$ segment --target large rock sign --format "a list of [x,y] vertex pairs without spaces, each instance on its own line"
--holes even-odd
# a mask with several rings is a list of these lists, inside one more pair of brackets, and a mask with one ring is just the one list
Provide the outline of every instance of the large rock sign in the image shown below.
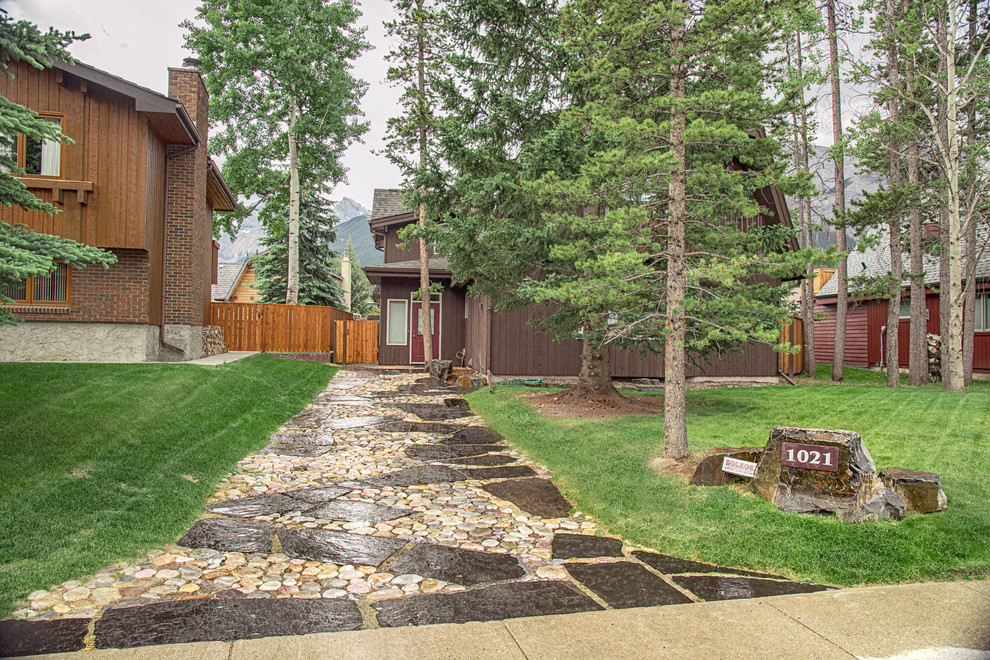
[[893,491],[885,487],[879,477],[873,460],[858,434],[850,431],[817,429],[777,426],[773,430],[760,458],[753,485],[755,491],[784,511],[809,514],[835,513],[840,519],[851,522],[903,518],[907,509],[903,499]]

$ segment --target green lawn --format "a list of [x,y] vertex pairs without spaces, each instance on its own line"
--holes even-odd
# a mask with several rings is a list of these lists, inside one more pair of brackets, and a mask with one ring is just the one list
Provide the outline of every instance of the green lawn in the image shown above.
[[493,395],[484,390],[468,395],[472,406],[484,416],[488,424],[553,472],[555,482],[578,509],[594,516],[612,532],[640,544],[681,557],[784,574],[794,578],[844,585],[990,576],[990,383],[977,383],[963,396],[947,393],[936,386],[890,390],[881,386],[883,374],[847,369],[847,385],[724,389],[688,392],[688,432],[692,454],[717,446],[764,445],[772,426],[780,424],[855,430],[862,436],[879,469],[892,466],[940,473],[950,506],[944,514],[910,514],[901,522],[846,524],[833,517],[813,517],[779,512],[773,505],[736,487],[689,487],[683,478],[656,474],[647,464],[663,450],[662,415],[590,420],[578,419],[548,420],[536,414],[519,396],[533,390],[503,387]]
[[328,383],[336,369],[323,364],[256,356],[212,368],[177,364],[98,365],[86,364],[0,364],[0,563],[0,617],[10,613],[13,601],[35,590],[88,574],[111,563],[175,541],[200,513],[219,480],[246,455],[263,447],[269,434],[308,403]]

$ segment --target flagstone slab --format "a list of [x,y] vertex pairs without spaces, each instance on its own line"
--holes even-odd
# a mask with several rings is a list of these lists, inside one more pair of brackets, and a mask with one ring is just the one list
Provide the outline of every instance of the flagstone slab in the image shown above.
[[331,446],[335,444],[335,440],[331,434],[315,432],[290,432],[279,432],[275,433],[270,436],[269,442],[273,444],[300,445]]
[[535,476],[536,472],[531,468],[527,466],[509,466],[505,467],[491,467],[469,468],[460,470],[470,479],[480,480],[497,479],[506,479]]
[[747,577],[731,577],[707,575],[687,576],[672,576],[676,583],[704,600],[709,601],[755,598],[780,595],[808,593],[830,590],[828,586],[815,584]]
[[643,551],[635,551],[633,556],[659,571],[668,575],[694,573],[714,573],[760,577],[783,578],[779,576],[740,569],[727,568],[711,564],[678,558],[658,553]]
[[622,549],[623,544],[621,539],[578,534],[559,533],[554,536],[551,545],[553,559],[565,559],[611,557],[623,557]]
[[529,479],[515,479],[486,484],[481,487],[495,496],[508,501],[525,511],[542,518],[560,518],[568,515],[573,505],[563,497],[555,485],[547,479],[531,478]]
[[407,541],[400,539],[369,536],[319,529],[279,529],[278,536],[286,555],[294,558],[333,563],[372,566],[378,566],[405,545]]
[[572,585],[561,581],[519,582],[500,584],[480,589],[454,593],[424,595],[375,603],[374,608],[378,610],[378,623],[384,627],[501,620],[511,618],[603,610],[601,606],[588,596]]
[[504,442],[504,438],[498,434],[485,427],[477,426],[471,426],[456,430],[452,438],[441,441],[445,444],[498,444]]
[[346,522],[360,522],[377,523],[392,520],[410,515],[415,512],[407,509],[400,509],[364,502],[348,500],[336,500],[323,505],[307,513],[307,515],[314,518]]
[[330,431],[347,430],[361,428],[366,428],[371,429],[389,421],[394,418],[386,416],[359,416],[357,417],[329,417],[324,419],[320,424],[319,428]]
[[472,456],[461,458],[441,459],[441,462],[462,465],[485,466],[498,466],[513,463],[520,460],[512,456],[504,454],[486,454],[488,455]]
[[369,406],[374,405],[374,400],[368,397],[358,396],[328,392],[324,392],[316,397],[314,403],[322,405],[337,405],[360,406]]
[[354,488],[341,485],[331,485],[325,487],[287,491],[285,495],[314,504],[327,502],[333,500],[342,495],[351,492]]
[[463,427],[456,425],[431,422],[407,422],[400,420],[389,420],[378,425],[377,430],[394,433],[420,433],[443,434],[453,434]]
[[309,408],[301,411],[294,416],[285,423],[285,427],[297,428],[320,429],[323,422],[331,415],[331,411],[325,408]]
[[95,644],[97,649],[126,648],[165,644],[232,640],[355,630],[362,626],[362,617],[356,604],[349,600],[335,599],[250,599],[236,600],[219,599],[164,602],[138,607],[109,609],[95,624]]
[[390,572],[397,574],[413,574],[468,586],[489,582],[494,582],[519,578],[525,575],[525,570],[514,556],[504,553],[471,550],[423,543],[415,545],[390,567]]
[[217,518],[198,520],[176,543],[182,547],[211,549],[223,552],[272,553],[271,526],[264,523],[251,523],[243,521]]
[[470,408],[469,404],[467,400],[462,398],[448,398],[444,400],[444,406],[452,408]]
[[499,451],[505,449],[505,445],[470,445],[414,445],[406,449],[405,453],[411,457],[426,460],[431,460],[462,457],[467,456],[475,456],[494,451]]
[[328,453],[333,447],[329,446],[309,445],[295,445],[276,443],[271,443],[264,448],[258,453],[269,454],[273,454],[283,456],[306,457],[314,458]]
[[207,511],[224,515],[246,518],[276,514],[280,515],[293,511],[303,511],[312,508],[313,504],[279,494],[263,495],[225,501],[207,506]]
[[641,565],[631,562],[623,561],[610,563],[570,563],[565,565],[569,573],[576,579],[594,592],[612,607],[619,608],[641,607],[689,603],[691,599]]
[[432,404],[395,404],[395,407],[404,411],[415,415],[426,421],[441,421],[471,416],[473,415],[469,408],[455,407],[448,407],[444,405]]
[[25,620],[11,619],[0,621],[0,657],[12,657],[51,653],[62,653],[82,650],[85,646],[84,639],[88,632],[89,618],[69,618],[67,619],[39,620]]
[[467,479],[462,473],[446,466],[438,465],[430,465],[422,467],[409,468],[369,478],[364,481],[378,487],[384,486],[401,487],[463,481]]

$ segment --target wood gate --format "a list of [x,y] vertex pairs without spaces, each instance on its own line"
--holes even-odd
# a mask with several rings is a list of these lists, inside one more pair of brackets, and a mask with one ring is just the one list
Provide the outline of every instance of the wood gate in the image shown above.
[[334,322],[353,319],[351,313],[331,307],[275,304],[241,303],[215,303],[211,304],[211,324],[221,327],[227,349],[232,351],[311,352],[326,352],[335,351]]
[[355,363],[360,364],[378,364],[379,321],[369,321],[342,320],[335,323],[336,362],[343,364]]

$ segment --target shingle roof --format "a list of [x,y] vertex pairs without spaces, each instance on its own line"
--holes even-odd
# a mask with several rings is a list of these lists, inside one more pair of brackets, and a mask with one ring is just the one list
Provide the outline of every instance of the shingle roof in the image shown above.
[[211,290],[211,299],[217,301],[226,300],[230,295],[232,288],[236,283],[244,267],[246,262],[223,262],[218,263],[217,284],[213,284]]
[[372,220],[408,213],[412,210],[405,207],[403,201],[403,192],[399,189],[375,189],[373,199]]
[[[384,271],[392,270],[397,271],[418,271],[420,267],[420,263],[418,259],[412,260],[388,263],[383,265],[367,266],[365,270]],[[448,271],[448,260],[444,258],[431,258],[427,261],[431,272],[444,272]]]
[[[848,274],[850,278],[854,277],[867,276],[879,278],[890,272],[890,252],[889,243],[885,236],[880,238],[880,246],[862,251],[854,251],[849,254],[847,261]],[[939,258],[925,254],[924,261],[925,284],[937,284],[939,280]],[[977,280],[990,279],[990,250],[984,250],[977,264],[976,275]],[[828,297],[837,295],[837,276],[833,275],[821,288],[816,297]],[[907,268],[908,255],[904,254],[904,267]],[[902,283],[906,288],[911,283],[905,278]]]

